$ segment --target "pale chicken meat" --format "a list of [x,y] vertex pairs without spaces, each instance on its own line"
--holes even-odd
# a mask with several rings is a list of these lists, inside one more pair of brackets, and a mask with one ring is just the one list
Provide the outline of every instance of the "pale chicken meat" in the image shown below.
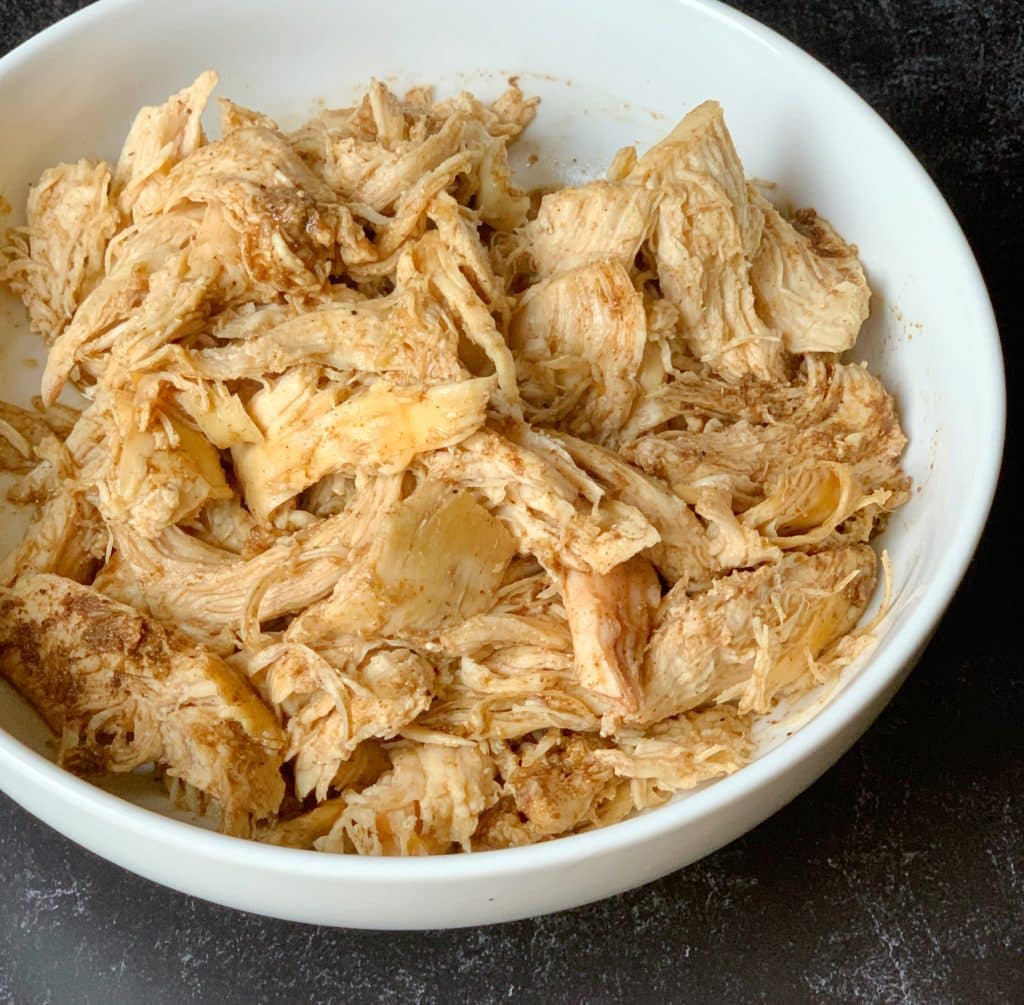
[[750,736],[750,721],[729,704],[714,708],[681,714],[664,719],[645,731],[623,731],[615,748],[603,748],[595,751],[595,759],[623,779],[648,780],[667,798],[671,793],[692,788],[712,779],[733,773],[748,760],[753,748]]
[[602,440],[615,435],[629,417],[640,389],[638,377],[647,341],[646,323],[641,296],[634,288],[626,268],[613,260],[604,260],[561,273],[530,288],[520,299],[509,328],[510,345],[515,357],[528,419],[548,425],[558,422],[569,431],[584,438]]
[[767,203],[764,207],[764,228],[760,246],[752,261],[750,275],[760,314],[781,336],[786,349],[792,353],[822,352],[841,353],[853,347],[859,330],[869,314],[870,291],[855,249],[845,243],[831,227],[811,210],[799,210],[789,222]]
[[642,512],[659,534],[660,541],[641,554],[647,555],[663,577],[672,584],[682,580],[699,582],[709,578],[713,572],[707,537],[703,526],[686,502],[664,482],[640,470],[625,460],[621,454],[593,443],[573,437],[563,435],[556,437],[574,460],[610,494]]
[[140,110],[117,157],[55,165],[29,189],[25,221],[0,239],[0,278],[23,302],[48,355],[31,409],[0,403],[0,463],[11,504],[29,508],[27,534],[0,563],[0,671],[58,734],[58,762],[76,773],[147,772],[185,812],[218,815],[221,830],[285,847],[332,853],[406,856],[510,848],[605,827],[742,768],[793,701],[845,671],[870,647],[878,617],[860,626],[875,593],[879,562],[869,543],[909,494],[897,404],[880,379],[846,357],[868,315],[871,293],[855,247],[812,210],[777,209],[747,177],[720,106],[705,101],[650,150],[620,149],[603,179],[527,193],[516,185],[510,153],[538,109],[515,82],[490,103],[465,92],[439,100],[424,86],[400,94],[376,79],[352,106],[327,108],[291,132],[268,114],[220,99],[220,133],[207,136],[201,123],[218,77],[209,70],[164,103]]
[[[638,509],[604,496],[604,492],[565,456],[563,460],[518,443],[487,428],[466,439],[452,450],[434,452],[423,461],[431,476],[461,487],[475,490],[511,532],[521,552],[534,555],[552,568],[560,563],[573,568],[606,572],[659,540],[657,532]],[[536,446],[552,445],[537,439]]]
[[[350,560],[349,566],[328,598],[307,608],[290,624],[285,637],[308,644],[330,639],[339,634],[409,638],[430,637],[491,607],[515,546],[510,532],[467,492],[454,491],[438,482],[425,482],[380,519],[375,535]],[[445,590],[437,590],[438,581],[445,584]]]
[[346,388],[335,381],[320,389],[314,376],[296,368],[255,394],[248,403],[248,410],[264,437],[260,443],[235,445],[232,450],[234,469],[247,505],[257,518],[266,519],[275,509],[327,475],[337,472],[378,471],[387,474],[400,473],[419,455],[460,443],[482,426],[495,382],[489,377],[416,388],[399,387],[382,380],[346,398]]
[[641,707],[635,721],[652,723],[708,703],[738,701],[740,710],[768,711],[772,699],[806,674],[829,647],[851,631],[865,611],[875,583],[876,558],[868,546],[858,545],[809,555],[795,553],[754,570],[737,572],[715,581],[705,592],[692,596],[677,588],[666,598],[644,660]]
[[338,820],[328,835],[315,843],[321,850],[344,851],[349,843],[358,853],[374,855],[418,855],[444,853],[455,848],[469,852],[482,813],[497,801],[498,791],[492,760],[475,745],[451,747],[426,743],[397,745],[390,752],[393,767],[370,787],[350,797]]
[[171,97],[163,105],[143,107],[136,116],[123,146],[114,175],[114,189],[120,211],[124,216],[145,215],[152,211],[152,204],[158,201],[160,184],[172,167],[198,150],[205,142],[201,116],[218,81],[215,71],[209,70],[200,75],[191,85]]
[[907,481],[898,463],[906,442],[898,421],[893,400],[882,384],[861,365],[812,366],[795,406],[775,415],[769,399],[763,421],[708,422],[698,431],[671,429],[639,437],[623,448],[625,456],[644,470],[664,478],[683,498],[694,500],[710,481],[727,488],[735,508],[742,509],[765,498],[765,486],[776,482],[797,462],[830,462],[848,465],[865,491],[888,490],[894,506],[905,501]]
[[33,329],[51,343],[61,334],[84,300],[102,277],[108,243],[119,227],[119,215],[111,196],[111,172],[107,163],[82,160],[74,164],[65,164],[45,171],[30,191],[27,206],[27,226],[8,235],[9,245],[0,249],[0,276],[25,303]]
[[609,182],[594,182],[578,188],[565,188],[543,197],[537,217],[529,224],[528,231],[532,260],[539,275],[545,277],[604,260],[612,260],[627,269],[633,265],[637,252],[654,227],[660,195],[657,191],[636,186]]
[[76,368],[85,384],[97,383],[118,356],[128,367],[136,359],[194,330],[195,323],[205,314],[205,301],[211,286],[209,276],[189,274],[189,249],[198,229],[192,218],[169,217],[120,232],[113,240],[118,253],[108,250],[108,267],[51,347],[42,381],[42,396],[45,404],[53,404]]
[[300,800],[313,792],[320,801],[338,782],[340,772],[349,770],[356,751],[369,739],[393,737],[431,704],[434,688],[434,667],[423,656],[402,647],[383,647],[359,638],[335,639],[331,645],[316,648],[288,641],[271,644],[254,653],[240,655],[233,660],[250,678],[283,723],[287,744],[285,760],[293,763],[295,793]]
[[639,708],[643,656],[661,599],[661,586],[654,568],[643,559],[634,558],[619,565],[604,575],[567,570],[561,578],[560,587],[572,639],[577,677],[583,686],[620,704],[626,712],[636,712]]
[[438,681],[437,699],[404,735],[516,740],[540,729],[564,729],[576,732],[598,732],[604,715],[614,716],[617,704],[582,686],[576,673],[572,635],[556,584],[549,575],[527,562],[510,568],[507,582],[498,592],[497,599],[490,612],[474,616],[439,637],[441,655],[454,663],[443,670]]
[[763,226],[763,211],[750,197],[740,161],[718,103],[708,101],[689,113],[670,135],[642,156],[628,176],[629,180],[664,193],[650,245],[663,294],[679,311],[683,336],[695,355],[727,379],[756,378],[770,381],[783,377],[781,337],[758,315],[750,274],[750,262],[760,243]]
[[598,738],[585,734],[566,733],[553,729],[542,732],[536,741],[526,741],[516,750],[500,748],[495,758],[502,775],[502,799],[482,817],[475,839],[485,847],[504,847],[526,844],[563,834],[576,832],[600,824],[605,806],[614,800],[621,785],[613,770],[599,758],[604,746]]
[[36,400],[35,407],[28,409],[0,401],[0,471],[24,474],[30,472],[38,462],[37,448],[45,439],[54,438],[59,441],[65,440],[80,415],[76,410],[60,406],[47,409],[41,408],[41,401]]
[[307,608],[330,593],[347,566],[352,550],[364,546],[374,532],[381,513],[394,504],[400,490],[399,479],[381,478],[367,482],[341,513],[272,539],[248,557],[206,543],[179,528],[168,528],[155,539],[147,539],[123,526],[112,531],[116,553],[123,560],[154,615],[178,626],[182,631],[217,652],[229,653],[248,624],[257,631],[260,623]]

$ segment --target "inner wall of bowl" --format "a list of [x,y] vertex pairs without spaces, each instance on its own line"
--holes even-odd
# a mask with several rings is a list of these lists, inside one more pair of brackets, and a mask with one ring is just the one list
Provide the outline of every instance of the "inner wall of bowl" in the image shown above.
[[[659,24],[644,52],[624,51],[601,25],[613,22],[614,0],[588,4],[588,31],[580,32],[569,4],[562,8],[535,0],[504,9],[488,9],[488,30],[474,29],[471,43],[453,36],[441,44],[424,44],[448,18],[437,6],[404,1],[392,4],[387,26],[366,6],[307,1],[290,5],[287,19],[271,0],[245,4],[230,2],[203,9],[201,32],[193,5],[124,5],[115,47],[102,24],[88,26],[47,61],[13,66],[0,86],[0,190],[21,216],[28,184],[45,168],[61,160],[115,155],[138,106],[159,102],[211,65],[222,74],[218,94],[272,114],[291,125],[320,106],[348,104],[372,75],[397,87],[436,82],[443,93],[465,88],[493,98],[516,73],[525,92],[542,97],[540,112],[515,154],[522,185],[572,183],[600,175],[619,146],[652,144],[691,106],[711,96],[721,101],[749,176],[777,181],[776,198],[817,209],[858,245],[874,290],[872,313],[853,356],[867,361],[897,396],[909,442],[904,464],[915,483],[913,500],[893,518],[880,543],[892,556],[894,602],[874,655],[884,654],[895,631],[913,617],[916,601],[938,569],[973,480],[983,383],[972,363],[971,334],[966,321],[971,292],[963,288],[960,266],[919,175],[866,117],[837,118],[829,101],[808,100],[809,89],[830,90],[838,85],[779,52],[778,73],[749,80],[735,30],[709,17],[700,37],[687,34],[684,9],[648,0],[634,2],[637,17]],[[38,388],[41,346],[26,330],[23,313],[8,301],[0,305],[0,396],[25,402]],[[761,729],[761,753],[777,743],[831,693],[817,693]],[[19,701],[1,700],[0,725],[38,748],[44,742],[35,719]],[[523,33],[505,19],[545,25],[524,45]],[[246,20],[246,45],[228,43],[241,16]],[[446,4],[471,20],[479,16],[471,5]],[[386,37],[386,46],[366,46],[360,39]],[[127,797],[150,804],[150,796],[127,790]],[[75,68],[100,65],[104,73],[87,73]]]

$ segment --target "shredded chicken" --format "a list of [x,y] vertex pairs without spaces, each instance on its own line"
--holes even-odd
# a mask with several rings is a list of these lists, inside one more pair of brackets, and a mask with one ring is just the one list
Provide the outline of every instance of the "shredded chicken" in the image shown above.
[[[415,855],[512,847],[609,825],[741,768],[754,756],[757,718],[840,672],[871,644],[870,626],[857,628],[876,588],[876,555],[868,543],[910,491],[899,462],[906,442],[891,394],[864,366],[844,360],[869,312],[870,292],[855,248],[811,209],[785,215],[748,181],[719,105],[706,101],[649,151],[620,150],[604,179],[533,195],[516,188],[507,155],[537,110],[514,83],[492,104],[465,93],[437,102],[426,87],[399,95],[377,80],[353,107],[328,109],[290,133],[268,116],[222,99],[220,137],[207,137],[200,122],[218,78],[209,70],[163,104],[139,111],[116,161],[84,160],[47,169],[28,194],[25,223],[0,240],[0,277],[20,298],[49,352],[38,399],[28,409],[0,403],[0,468],[14,479],[10,501],[34,509],[26,538],[0,563],[0,671],[37,709],[60,739],[58,763],[83,775],[151,769],[183,808],[219,815],[221,830],[278,845],[337,853]],[[85,395],[81,411],[57,402],[67,388]]]

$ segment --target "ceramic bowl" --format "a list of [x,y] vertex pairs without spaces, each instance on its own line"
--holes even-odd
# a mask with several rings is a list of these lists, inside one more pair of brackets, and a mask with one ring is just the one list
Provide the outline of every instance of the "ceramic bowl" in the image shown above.
[[[103,0],[36,37],[0,61],[0,191],[16,208],[23,205],[28,183],[55,161],[115,155],[138,106],[160,102],[209,66],[221,72],[220,93],[294,124],[321,102],[344,105],[372,75],[400,86],[424,82],[494,97],[513,73],[543,104],[517,155],[524,185],[577,181],[599,175],[618,146],[653,142],[693,105],[708,97],[720,99],[749,175],[778,182],[777,197],[816,208],[858,245],[874,291],[871,317],[856,349],[895,392],[910,441],[904,464],[914,480],[913,498],[893,519],[881,542],[893,560],[893,605],[874,651],[826,694],[815,695],[760,731],[758,757],[740,772],[636,818],[602,830],[520,849],[413,860],[367,859],[270,847],[218,835],[181,818],[144,778],[122,779],[107,792],[54,766],[51,745],[24,704],[7,690],[0,699],[0,788],[52,827],[107,859],[168,886],[236,908],[307,922],[374,928],[447,927],[502,921],[570,907],[648,882],[706,855],[764,820],[821,775],[867,728],[910,670],[953,596],[980,537],[996,484],[1004,430],[1004,382],[998,335],[983,281],[954,217],[926,173],[885,123],[847,87],[807,55],[767,29],[722,5],[691,0],[522,0],[514,4],[388,0],[363,4],[338,0],[219,0],[215,4]],[[13,306],[0,310],[0,396],[22,401],[36,391],[40,371],[23,363],[40,350]]]

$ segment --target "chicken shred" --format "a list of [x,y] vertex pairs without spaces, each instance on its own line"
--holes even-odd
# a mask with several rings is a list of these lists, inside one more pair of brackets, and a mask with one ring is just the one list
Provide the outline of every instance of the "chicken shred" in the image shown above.
[[[200,122],[218,78],[209,70],[165,102],[139,111],[116,161],[82,160],[49,168],[29,191],[25,223],[0,239],[0,278],[21,300],[49,355],[32,408],[0,403],[0,468],[15,480],[9,499],[34,510],[26,537],[0,564],[0,673],[34,705],[59,738],[59,764],[84,775],[151,768],[185,809],[218,813],[221,830],[282,846],[343,854],[420,855],[514,847],[605,826],[740,769],[755,756],[758,719],[844,669],[871,644],[870,626],[857,627],[873,599],[878,562],[869,542],[910,494],[896,403],[879,378],[847,358],[869,313],[871,293],[856,248],[811,209],[783,212],[749,181],[718,103],[702,103],[649,151],[620,150],[604,179],[536,194],[516,188],[508,154],[538,110],[515,82],[491,104],[465,93],[438,102],[427,87],[400,95],[376,79],[353,107],[327,109],[290,133],[267,114],[221,99],[219,137],[207,137]],[[57,402],[71,388],[86,397],[80,410]]]

